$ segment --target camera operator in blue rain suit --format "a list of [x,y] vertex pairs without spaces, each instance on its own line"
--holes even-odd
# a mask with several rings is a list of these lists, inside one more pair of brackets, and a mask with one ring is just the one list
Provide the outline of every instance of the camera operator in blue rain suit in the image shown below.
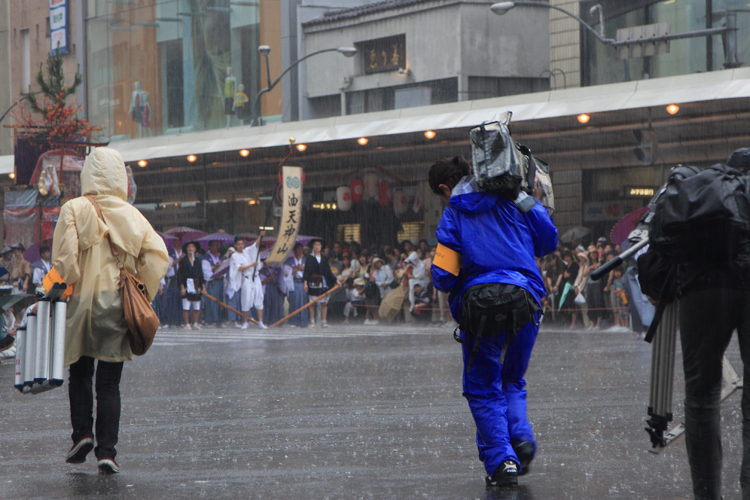
[[[470,173],[472,168],[462,156],[437,161],[430,169],[429,182],[431,190],[448,204],[437,229],[438,249],[431,270],[435,288],[449,294],[450,310],[455,320],[462,324],[462,297],[469,288],[484,284],[504,284],[528,297],[533,309],[531,320],[520,326],[515,336],[513,331],[493,331],[480,337],[468,334],[462,327],[458,340],[462,343],[464,365],[463,394],[469,404],[477,429],[476,439],[480,457],[488,475],[486,482],[488,486],[511,486],[517,484],[517,476],[525,474],[536,451],[536,442],[526,413],[527,403],[524,377],[539,328],[539,305],[546,292],[544,282],[534,259],[555,251],[557,243],[557,231],[546,209],[537,201],[530,199],[526,202],[526,213],[517,205],[527,194],[522,192],[515,201],[497,193],[480,191]],[[541,191],[535,191],[535,198],[541,197]],[[480,339],[478,351],[472,352]]]

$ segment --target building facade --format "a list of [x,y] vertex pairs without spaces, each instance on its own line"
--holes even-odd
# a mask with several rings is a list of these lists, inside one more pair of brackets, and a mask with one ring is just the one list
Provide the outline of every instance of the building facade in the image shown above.
[[[744,126],[750,89],[750,19],[739,0],[635,0],[631,2],[552,0],[551,4],[580,17],[605,38],[617,39],[619,30],[669,22],[670,34],[722,27],[733,8],[736,12],[739,68],[726,68],[721,35],[672,40],[666,52],[655,55],[621,57],[613,47],[602,44],[573,18],[555,9],[516,6],[500,17],[489,11],[492,1],[434,0],[391,0],[367,4],[365,0],[262,0],[258,3],[236,0],[141,2],[88,1],[74,3],[86,7],[84,67],[87,76],[85,102],[89,120],[105,125],[113,143],[136,172],[139,206],[159,229],[179,224],[237,233],[270,226],[265,217],[283,161],[302,163],[306,170],[304,231],[332,238],[353,238],[369,244],[375,238],[432,237],[443,206],[426,188],[426,170],[439,157],[471,154],[467,130],[503,111],[513,110],[512,132],[517,139],[550,164],[556,195],[555,222],[561,230],[584,225],[600,236],[629,211],[647,203],[647,193],[662,183],[673,165],[683,163],[705,166],[725,159],[733,149],[750,145],[750,134]],[[271,47],[268,60],[271,79],[285,73],[283,80],[261,102],[264,126],[252,127],[227,112],[227,96],[244,84],[249,101],[269,83],[265,60],[257,50],[263,44]],[[369,180],[370,189],[360,204],[345,212],[337,206],[337,189]],[[334,51],[303,58],[320,50],[355,46],[356,56],[349,59]],[[150,128],[134,116],[134,108],[147,106]]]
[[[35,78],[40,69],[44,68],[52,47],[52,31],[59,32],[61,28],[51,30],[50,22],[51,0],[31,0],[20,2],[9,0],[0,0],[0,65],[6,69],[0,77],[0,116],[10,110],[0,123],[0,156],[13,154],[13,129],[3,127],[12,123],[12,111],[24,106],[24,94],[40,91]],[[80,19],[80,11],[78,2],[68,1],[57,7],[57,11],[65,10],[65,48],[62,52],[66,77],[71,83],[79,67],[82,44],[78,38],[80,34],[76,28]],[[78,101],[83,104],[85,94],[83,88],[79,88]]]
[[[347,60],[332,54],[322,55],[301,67],[300,118],[307,119],[415,107],[547,90],[550,80],[543,74],[549,67],[548,12],[535,10],[524,14],[524,23],[487,15],[487,4],[452,0],[413,1],[400,0],[332,11],[301,24],[301,47],[304,54],[344,45],[357,47],[358,54]],[[320,64],[332,71],[315,71]]]

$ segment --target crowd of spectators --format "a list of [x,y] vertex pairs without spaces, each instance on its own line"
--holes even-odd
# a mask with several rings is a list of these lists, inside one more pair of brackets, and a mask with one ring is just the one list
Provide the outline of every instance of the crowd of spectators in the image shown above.
[[[323,248],[322,253],[338,283],[343,285],[328,297],[328,318],[330,322],[361,323],[367,326],[380,324],[379,307],[393,289],[404,288],[403,309],[399,301],[397,317],[401,321],[440,324],[452,324],[446,295],[433,288],[430,270],[435,252],[426,239],[415,243],[406,239],[396,247],[387,244],[363,246],[355,242],[336,242]],[[630,311],[623,278],[624,268],[618,267],[598,281],[590,280],[590,273],[620,253],[620,247],[602,237],[591,243],[561,243],[555,252],[537,261],[548,291],[542,303],[546,321],[567,329],[629,328]],[[242,318],[201,295],[183,296],[185,276],[192,276],[200,289],[225,303],[240,304],[239,297],[230,297],[229,275],[215,276],[217,270],[236,251],[235,246],[213,241],[206,248],[185,242],[190,252],[187,256],[179,240],[170,251],[170,269],[154,302],[164,328],[193,324],[220,327],[240,326]],[[309,298],[301,284],[306,260],[312,248],[298,243],[282,268],[264,268],[259,271],[264,293],[265,322],[270,325],[307,303]],[[24,259],[24,248],[21,244],[2,249],[3,266],[10,272],[0,278],[0,285],[12,289],[12,293],[31,293],[51,267],[49,247],[40,248],[41,259],[31,264]],[[289,325],[304,327],[314,324],[314,313],[311,309],[290,320]],[[192,315],[182,307],[185,298],[191,298]],[[265,246],[261,245],[261,260],[267,255]],[[250,313],[257,318],[259,312],[254,306]]]
[[611,328],[622,330],[630,328],[629,320],[630,313],[623,275],[625,269],[621,266],[616,268],[597,281],[591,280],[591,273],[621,253],[621,247],[600,236],[593,244],[588,242],[560,244],[555,252],[537,261],[547,286],[547,294],[542,305],[546,312],[544,321],[551,321],[564,328],[606,329]]
[[[39,247],[40,258],[32,263],[28,262],[24,256],[26,249],[20,241],[12,246],[5,246],[0,252],[1,261],[0,266],[0,296],[11,295],[33,295],[35,288],[42,285],[42,281],[51,268],[51,252],[49,247],[45,246]],[[15,356],[15,332],[22,319],[21,314],[24,309],[33,299],[20,301],[4,310],[0,311],[0,358],[7,358]]]
[[[405,290],[403,311],[398,314],[401,320],[443,324],[451,322],[446,295],[437,292],[432,286],[430,268],[435,252],[426,239],[415,243],[406,239],[399,246],[383,245],[362,246],[356,242],[336,242],[323,248],[322,257],[326,259],[336,281],[343,286],[327,297],[327,319],[333,322],[360,323],[368,326],[380,324],[379,307],[391,291],[403,286]],[[235,296],[243,291],[230,291],[228,275],[214,276],[222,263],[236,251],[236,246],[211,242],[208,249],[195,247],[197,263],[187,259],[184,251],[180,251],[183,244],[179,239],[170,250],[170,270],[164,280],[155,305],[164,328],[193,324],[191,328],[209,325],[216,327],[242,327],[243,319],[203,296],[200,307],[193,309],[196,320],[181,311],[184,276],[193,276],[199,263],[203,272],[195,281],[201,287],[205,286],[209,294],[227,304],[240,304],[241,300]],[[311,247],[298,243],[282,268],[261,267],[259,271],[263,288],[263,312],[256,307],[251,308],[251,317],[259,318],[262,313],[264,323],[270,325],[307,303],[309,298],[303,284],[305,264],[312,251]],[[314,326],[314,307],[289,320],[289,325],[299,327]],[[260,252],[261,263],[267,255],[267,248],[261,244]]]

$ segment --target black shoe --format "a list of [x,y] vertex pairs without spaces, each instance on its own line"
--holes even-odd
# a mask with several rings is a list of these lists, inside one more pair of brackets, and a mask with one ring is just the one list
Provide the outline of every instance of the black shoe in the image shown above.
[[518,484],[518,464],[512,460],[506,460],[498,467],[491,477],[486,477],[486,485],[489,487],[503,487],[514,486]]
[[534,448],[532,443],[528,441],[524,441],[512,446],[520,462],[521,470],[519,475],[522,476],[530,472],[530,464],[534,457]]
[[102,473],[109,474],[119,473],[119,467],[113,458],[106,456],[98,457],[98,468]]
[[94,441],[92,433],[88,433],[75,442],[66,457],[66,462],[72,464],[80,464],[85,462],[87,454],[94,448]]

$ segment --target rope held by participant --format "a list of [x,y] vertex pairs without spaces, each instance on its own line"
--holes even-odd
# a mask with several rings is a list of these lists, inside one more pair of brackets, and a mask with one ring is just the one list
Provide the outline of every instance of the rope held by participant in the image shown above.
[[315,304],[322,299],[326,297],[338,289],[343,285],[340,283],[335,286],[329,290],[312,301],[286,316],[269,327],[269,328],[273,328],[282,324],[287,321],[291,318],[305,310]]
[[222,302],[210,295],[205,292],[202,292],[202,295],[218,304],[222,307],[236,314],[241,317],[247,322],[254,323],[252,324],[258,325],[257,321],[247,315],[246,315]]

